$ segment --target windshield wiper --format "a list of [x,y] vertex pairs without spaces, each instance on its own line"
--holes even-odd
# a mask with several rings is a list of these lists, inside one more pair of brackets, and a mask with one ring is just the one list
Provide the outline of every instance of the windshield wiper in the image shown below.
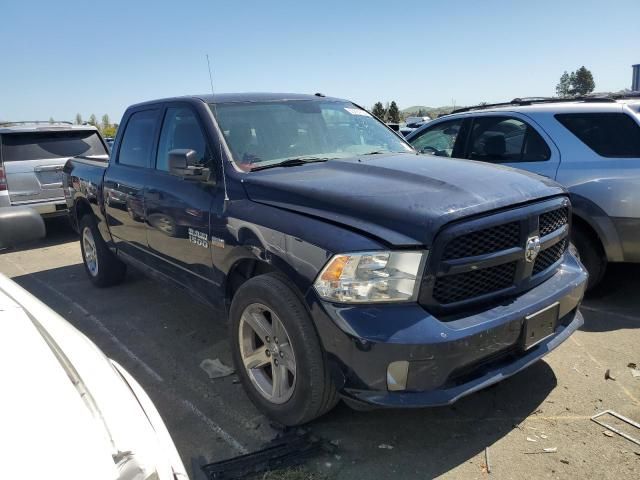
[[257,166],[251,169],[252,172],[271,168],[282,167],[290,167],[303,165],[308,163],[325,162],[332,158],[326,157],[298,157],[296,158],[291,158],[278,163],[271,164],[259,166]]
[[373,151],[362,154],[363,155],[374,155],[379,154],[394,153],[388,150],[376,150],[378,151]]

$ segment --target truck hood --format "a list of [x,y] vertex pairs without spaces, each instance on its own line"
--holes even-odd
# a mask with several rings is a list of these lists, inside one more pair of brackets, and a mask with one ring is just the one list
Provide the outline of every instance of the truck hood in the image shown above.
[[473,161],[414,154],[380,155],[337,160],[294,167],[276,168],[248,174],[243,181],[248,196],[253,201],[306,214],[366,232],[393,246],[430,245],[436,233],[443,225],[461,218],[565,193],[564,189],[552,180],[525,171]]

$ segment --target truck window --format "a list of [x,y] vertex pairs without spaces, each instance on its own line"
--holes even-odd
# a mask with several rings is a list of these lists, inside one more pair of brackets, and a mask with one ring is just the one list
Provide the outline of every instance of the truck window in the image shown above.
[[463,120],[459,119],[441,123],[427,129],[418,137],[411,141],[412,144],[419,152],[433,154],[438,156],[451,157],[457,139],[460,132]]
[[107,152],[96,131],[90,130],[45,132],[33,133],[18,133],[4,134],[2,138],[2,157],[5,162],[61,158],[83,155],[105,155]]
[[169,152],[174,149],[191,149],[197,151],[197,164],[204,164],[206,156],[206,142],[198,120],[195,114],[190,108],[178,107],[171,107],[167,109],[161,132],[158,151],[156,161],[156,170],[169,171],[168,162]]
[[549,147],[539,134],[531,127],[519,119],[501,116],[482,116],[474,119],[471,135],[468,159],[497,163],[506,163],[530,161],[540,161],[549,160],[551,153]]
[[629,115],[622,113],[571,113],[554,115],[556,119],[582,142],[599,155],[604,157],[623,158],[640,158],[640,127]]
[[119,150],[118,159],[119,164],[138,167],[148,167],[153,144],[156,121],[158,114],[158,110],[146,110],[132,114],[127,124]]

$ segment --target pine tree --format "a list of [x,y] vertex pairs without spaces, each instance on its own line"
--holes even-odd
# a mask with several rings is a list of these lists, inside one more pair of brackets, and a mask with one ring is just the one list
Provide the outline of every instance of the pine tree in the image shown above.
[[392,101],[389,107],[388,112],[388,121],[391,123],[399,123],[400,121],[400,113],[397,105],[395,101]]
[[81,114],[79,113],[77,113],[75,117],[75,122],[77,125],[81,125],[83,123]]
[[386,116],[386,111],[382,103],[380,102],[376,102],[373,107],[372,110],[372,114],[374,115],[381,120],[384,121]]

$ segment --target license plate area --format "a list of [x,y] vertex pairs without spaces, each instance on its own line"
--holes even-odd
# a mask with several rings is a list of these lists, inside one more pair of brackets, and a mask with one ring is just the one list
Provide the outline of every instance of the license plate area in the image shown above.
[[557,302],[548,307],[526,317],[523,328],[523,334],[522,345],[524,350],[528,350],[547,338],[554,334],[558,322],[559,314],[559,303]]

